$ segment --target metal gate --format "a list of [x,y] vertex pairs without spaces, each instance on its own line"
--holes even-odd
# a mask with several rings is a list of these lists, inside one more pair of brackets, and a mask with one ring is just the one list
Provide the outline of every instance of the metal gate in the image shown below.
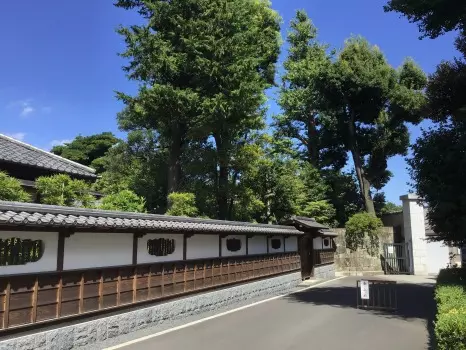
[[384,247],[383,261],[384,269],[386,274],[410,274],[409,244],[410,243],[385,243],[383,249]]

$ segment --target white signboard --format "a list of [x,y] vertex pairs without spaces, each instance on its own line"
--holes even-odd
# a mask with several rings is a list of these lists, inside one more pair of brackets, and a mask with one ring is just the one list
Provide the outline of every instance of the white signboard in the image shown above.
[[393,254],[394,252],[394,247],[390,245],[388,245],[387,248],[387,253],[389,254]]
[[361,299],[366,300],[370,299],[369,298],[369,282],[366,280],[361,280],[360,283]]

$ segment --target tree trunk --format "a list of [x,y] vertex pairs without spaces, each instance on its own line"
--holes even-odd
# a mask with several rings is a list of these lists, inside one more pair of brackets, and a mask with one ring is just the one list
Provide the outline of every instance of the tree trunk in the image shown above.
[[319,161],[318,136],[317,129],[315,123],[315,115],[313,112],[308,118],[307,128],[308,130],[308,138],[307,145],[308,157],[310,162],[315,168],[319,169]]
[[364,204],[366,211],[371,214],[375,216],[375,210],[373,201],[370,194],[370,181],[366,178],[362,162],[362,160],[356,141],[354,118],[351,112],[351,117],[348,124],[349,136],[349,144],[358,180],[360,191]]
[[218,135],[214,135],[216,143],[217,152],[218,160],[218,182],[217,195],[218,215],[218,219],[222,220],[226,220],[228,217],[228,193],[229,188],[228,177],[229,173],[228,160],[228,156],[225,145],[222,141],[222,137]]
[[173,129],[172,137],[170,145],[168,167],[168,173],[167,194],[178,191],[180,183],[181,177],[181,156],[183,143],[183,139],[181,130],[181,126],[175,126]]

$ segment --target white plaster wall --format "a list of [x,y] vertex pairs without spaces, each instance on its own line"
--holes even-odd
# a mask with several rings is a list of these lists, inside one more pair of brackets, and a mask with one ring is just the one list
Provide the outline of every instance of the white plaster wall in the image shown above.
[[321,237],[317,237],[313,239],[313,248],[316,249],[321,249],[323,248],[322,239]]
[[[269,237],[269,241],[268,239],[269,245],[269,253],[273,253],[284,252],[283,236],[272,236],[274,237]],[[279,249],[273,249],[271,243],[272,239],[280,239],[281,243],[281,245]]]
[[[138,240],[138,248],[137,263],[139,264],[157,262],[170,261],[179,260],[183,260],[183,234],[147,234]],[[160,238],[171,239],[175,239],[175,250],[173,253],[166,256],[157,256],[149,254],[147,248],[147,241],[153,239],[158,239]]]
[[449,263],[449,247],[444,245],[442,242],[427,242],[427,266],[429,274],[438,274],[440,269],[446,268]]
[[294,236],[291,236],[285,239],[285,251],[288,252],[294,252],[298,250],[298,237]]
[[[246,236],[244,235],[230,235],[222,239],[222,256],[226,257],[231,256],[237,256],[246,255]],[[235,252],[232,252],[227,249],[226,243],[227,239],[232,239],[230,238],[235,238],[240,240],[241,242],[241,249]]]
[[187,239],[187,259],[194,259],[215,257],[219,256],[219,235],[194,235]]
[[425,231],[425,217],[423,205],[418,202],[418,196],[411,194],[403,196],[399,197],[403,202],[403,215],[405,240],[409,243],[410,263],[411,263],[410,270],[411,273],[417,275],[426,275],[428,271],[427,247]]
[[96,233],[78,232],[65,239],[64,260],[64,269],[73,269],[122,265],[127,265],[132,264],[133,234],[129,233]]
[[5,231],[0,231],[0,237],[2,240],[15,237],[20,239],[43,240],[43,249],[44,249],[42,258],[36,262],[31,262],[24,265],[0,266],[0,275],[6,275],[28,273],[39,272],[56,271],[57,265],[58,234],[57,232],[39,232],[27,231],[23,232]]
[[267,253],[267,237],[265,236],[261,236],[257,235],[259,236],[254,236],[249,238],[248,245],[248,254],[250,255],[265,254]]

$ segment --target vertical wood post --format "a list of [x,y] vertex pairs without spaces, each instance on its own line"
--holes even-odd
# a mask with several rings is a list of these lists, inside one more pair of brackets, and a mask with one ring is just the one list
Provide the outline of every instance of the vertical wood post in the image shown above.
[[98,290],[99,294],[98,307],[99,310],[103,308],[103,278],[104,272],[103,268],[100,272],[99,288]]
[[81,273],[80,285],[79,290],[79,308],[78,310],[80,315],[83,311],[84,293],[84,273]]
[[138,242],[138,238],[141,236],[137,233],[133,233],[133,241],[132,258],[132,264],[135,265],[137,264],[137,258]]
[[117,284],[117,296],[116,305],[119,306],[120,304],[121,285],[121,271],[122,270],[118,269]]
[[270,237],[266,236],[266,240],[267,254],[269,254],[269,238]]
[[222,235],[219,235],[219,257],[222,257]]
[[183,260],[187,260],[187,239],[188,237],[186,233],[183,236]]
[[38,276],[36,276],[34,284],[32,300],[32,307],[31,322],[34,323],[36,322],[37,318],[37,308],[38,290]]
[[283,236],[283,252],[286,252],[286,240],[287,236]]
[[148,280],[147,285],[148,292],[147,297],[148,300],[151,299],[151,287],[152,271],[152,265],[150,265],[149,270]]
[[57,292],[57,301],[56,318],[62,317],[61,316],[62,298],[63,276],[61,275],[60,275],[58,287]]
[[57,271],[63,271],[64,261],[64,257],[65,241],[66,237],[70,235],[70,231],[62,230],[58,233],[57,259]]
[[5,329],[9,327],[9,317],[10,305],[11,285],[9,280],[8,282],[5,290],[5,294],[4,313],[3,328]]
[[133,303],[136,302],[137,294],[137,267],[134,267],[133,272],[133,276],[132,293],[132,297]]
[[249,240],[249,236],[247,234],[246,236],[246,255],[249,255],[249,243],[248,245]]
[[164,268],[164,264],[162,264],[161,280],[161,297],[165,296],[164,295],[164,272],[165,272]]

